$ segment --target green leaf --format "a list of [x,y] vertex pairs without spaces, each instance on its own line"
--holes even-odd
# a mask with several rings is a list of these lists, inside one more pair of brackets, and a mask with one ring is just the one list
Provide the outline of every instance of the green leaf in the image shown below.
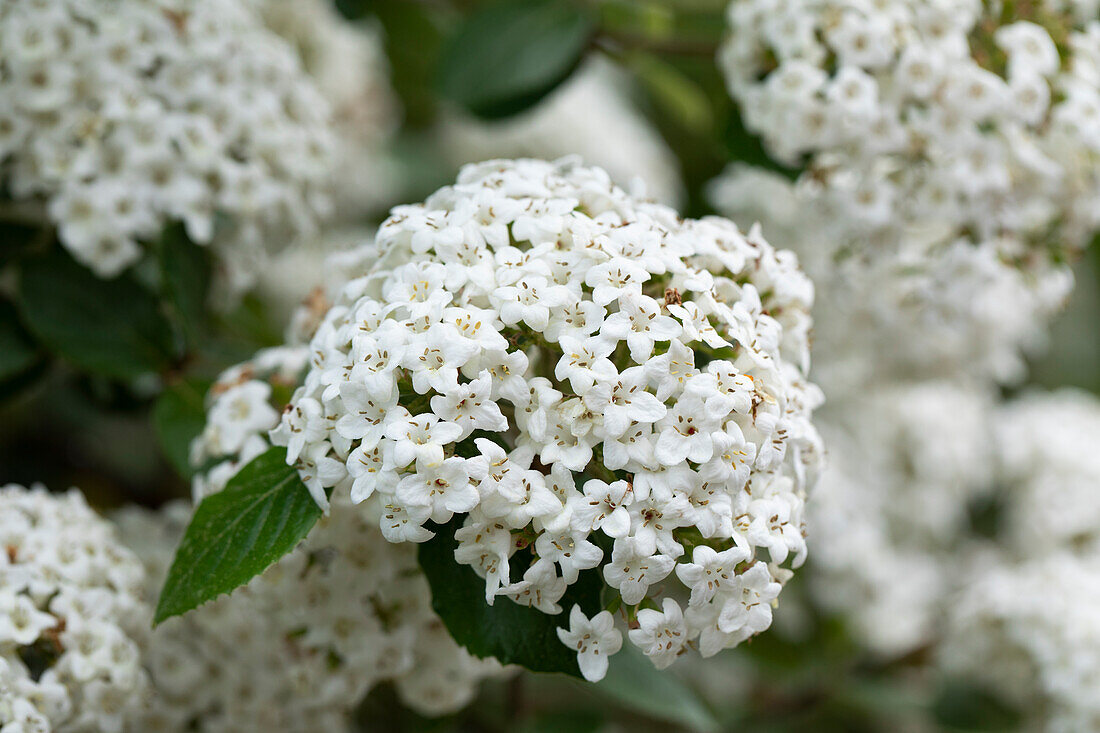
[[[575,653],[560,642],[555,629],[568,626],[568,611],[576,602],[589,617],[599,611],[599,597],[602,581],[596,570],[583,571],[559,603],[565,611],[558,615],[548,615],[531,607],[519,605],[504,597],[497,598],[491,607],[485,601],[485,582],[468,566],[458,564],[454,558],[455,532],[462,525],[462,517],[457,517],[448,523],[434,528],[437,536],[419,546],[419,561],[431,588],[433,607],[455,640],[472,654],[481,658],[494,657],[504,664],[517,664],[537,672],[559,672],[581,677]],[[524,572],[520,565],[521,552],[512,557],[512,574],[518,578]]]
[[[384,47],[390,63],[392,87],[400,99],[403,115],[403,133],[429,127],[435,117],[437,98],[434,82],[443,43],[443,29],[453,27],[453,20],[442,7],[403,0],[372,0],[361,4],[368,7],[343,10],[359,14],[369,11],[380,24],[384,32]],[[349,5],[338,1],[338,6]]]
[[117,378],[131,378],[146,373],[163,371],[171,366],[176,356],[172,327],[160,310],[157,300],[127,273],[109,280],[100,279],[62,252],[55,250],[49,254],[27,261],[22,268],[19,305],[28,328],[48,349],[87,371]]
[[559,0],[528,0],[489,6],[470,15],[447,42],[441,55],[438,80],[441,94],[479,116],[490,119],[508,116],[532,106],[569,77],[581,60],[594,30],[593,20],[581,6]]
[[7,299],[0,297],[0,383],[18,377],[30,369],[42,359],[42,353],[20,323],[17,310]]
[[679,724],[696,731],[711,731],[719,728],[718,721],[700,697],[683,681],[670,671],[657,670],[640,651],[624,639],[623,649],[611,658],[607,677],[594,685],[597,691],[635,711],[666,721]]
[[208,249],[191,242],[182,224],[167,226],[162,235],[159,249],[161,274],[164,291],[171,303],[180,326],[190,342],[196,341],[203,322],[212,271]]
[[204,397],[211,384],[208,380],[192,379],[174,384],[161,394],[154,406],[153,413],[154,427],[163,452],[171,464],[181,476],[188,478],[194,474],[189,459],[191,441],[202,432],[206,421]]
[[248,582],[297,546],[321,516],[321,511],[302,482],[295,468],[286,464],[285,448],[273,447],[241,469],[224,490],[203,500],[195,512],[177,551],[160,596],[154,619],[154,625],[193,609]]

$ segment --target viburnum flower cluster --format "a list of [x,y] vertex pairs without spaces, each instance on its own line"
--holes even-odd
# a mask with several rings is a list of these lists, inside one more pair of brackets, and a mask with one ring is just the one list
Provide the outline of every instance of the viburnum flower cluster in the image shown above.
[[0,731],[122,731],[149,689],[138,646],[146,631],[151,613],[142,596],[143,566],[119,541],[110,525],[94,513],[75,489],[63,494],[49,494],[41,485],[28,489],[11,483],[0,489]]
[[0,9],[3,40],[0,58],[0,164],[11,194],[17,202],[43,203],[64,247],[101,277],[112,277],[141,258],[142,243],[156,238],[168,221],[182,220],[192,241],[218,244],[230,286],[247,285],[263,248],[290,234],[308,231],[328,209],[332,139],[328,126],[329,106],[303,73],[294,49],[267,29],[251,4],[168,0],[5,2]]
[[1100,703],[1095,692],[1100,682],[1100,664],[1095,653],[1100,635],[1100,616],[1095,612],[1100,603],[1100,556],[1061,552],[1017,565],[991,565],[983,568],[955,601],[946,639],[939,650],[943,667],[953,674],[964,674],[981,681],[1025,711],[1025,721],[1038,729],[1059,733],[1095,730],[1100,726]]
[[[335,141],[329,162],[333,181],[330,191],[334,210],[329,220],[360,221],[364,214],[392,204],[401,176],[389,152],[389,146],[400,121],[400,104],[390,82],[390,71],[380,27],[361,20],[353,23],[342,17],[331,0],[251,0],[269,28],[292,45],[312,83],[331,107],[331,126]],[[311,242],[315,237],[307,236],[305,242]]]
[[[145,723],[175,726],[192,719],[201,719],[203,731],[342,729],[367,691],[380,682],[391,680],[404,704],[423,714],[435,716],[457,711],[473,698],[481,679],[502,673],[498,664],[473,658],[453,641],[431,606],[431,595],[412,546],[387,543],[378,528],[378,516],[354,511],[347,496],[333,497],[340,509],[323,518],[299,547],[243,589],[159,627],[145,655],[157,694],[146,712]],[[192,445],[192,464],[198,469],[192,485],[195,501],[222,490],[244,464],[271,447],[265,436],[274,427],[309,358],[305,344],[261,350],[253,359],[225,371],[209,390],[206,427]],[[150,580],[159,588],[190,513],[185,506],[171,506],[157,514],[135,509],[116,518],[125,539],[147,563]],[[349,254],[334,254],[328,270],[335,278],[346,267]],[[231,660],[222,660],[226,637],[237,643]],[[305,322],[312,305],[305,303],[294,321]],[[271,668],[285,671],[271,676]]]
[[464,167],[456,184],[440,189],[423,204],[397,207],[379,229],[374,271],[347,284],[309,343],[310,366],[271,439],[283,446],[320,506],[329,508],[329,490],[376,515],[384,537],[394,543],[427,541],[435,526],[458,518],[456,560],[483,576],[488,604],[501,597],[552,614],[570,613],[560,633],[589,679],[599,679],[622,639],[605,610],[592,619],[559,603],[582,572],[598,569],[634,625],[628,638],[662,668],[691,646],[708,656],[768,628],[774,598],[806,552],[802,526],[806,492],[820,465],[821,447],[809,417],[821,396],[806,380],[812,287],[790,253],[773,250],[755,229],[746,236],[724,219],[683,220],[665,206],[635,199],[611,184],[606,173],[568,159],[553,163],[531,160],[495,161]]
[[[869,234],[855,220],[821,201],[819,184],[806,178],[793,183],[779,174],[735,164],[711,185],[711,197],[717,209],[739,221],[755,221],[798,251],[800,261],[817,286],[815,306],[815,380],[835,399],[852,394],[857,400],[869,383],[941,379],[1016,381],[1026,373],[1024,354],[1037,352],[1045,343],[1049,321],[1061,308],[1074,284],[1069,267],[1059,266],[1041,270],[1023,270],[1003,255],[1006,248],[1017,248],[1009,237],[978,243],[959,238],[947,244],[932,230]],[[933,230],[948,223],[937,221]]]
[[[877,352],[897,355],[888,366],[924,376],[931,370],[944,377],[962,368],[1001,380],[1018,379],[1024,369],[1017,350],[1030,344],[1072,286],[1065,259],[1085,246],[1097,229],[1100,198],[1100,25],[1093,4],[1046,1],[1006,4],[963,1],[865,3],[845,0],[774,2],[735,0],[728,8],[730,30],[719,61],[748,128],[760,136],[773,156],[803,171],[791,189],[801,216],[810,213],[801,238],[788,240],[805,257],[820,253],[804,263],[822,291],[848,294],[850,284],[870,283],[840,302],[839,322],[859,321],[867,326],[854,333],[905,334]],[[756,185],[737,167],[727,177],[739,185],[715,195],[720,209],[736,214],[740,191]],[[826,285],[825,275],[837,270],[837,286]]]
[[1095,692],[1100,681],[1100,659],[1096,652],[1100,637],[1100,515],[1100,462],[1094,449],[1100,437],[1100,400],[1087,393],[1067,389],[1055,393],[1030,393],[999,408],[997,415],[997,481],[1001,518],[992,537],[974,553],[974,567],[960,580],[961,591],[949,602],[947,631],[938,651],[940,665],[952,673],[975,676],[1007,700],[1016,701],[1029,716],[1049,731],[1080,731],[1100,728],[1100,703]]
[[[866,3],[855,0],[797,0],[780,4],[764,0],[733,0],[728,11],[730,31],[719,60],[749,128],[761,135],[775,156],[792,164],[809,155],[808,168],[836,196],[846,196],[850,211],[870,227],[948,221],[970,231],[976,242],[1011,232],[1036,246],[1081,247],[1100,223],[1100,182],[1096,164],[1100,150],[1100,23],[1093,3],[1069,3],[1053,0],[1011,4],[1003,15],[1001,3],[949,0]],[[1020,251],[1020,260],[1048,253]]]
[[937,640],[944,606],[958,589],[967,554],[961,549],[972,535],[971,517],[974,507],[987,500],[995,481],[997,450],[993,436],[996,420],[990,388],[935,380],[921,383],[894,383],[845,400],[842,408],[821,416],[819,423],[829,449],[829,461],[806,519],[814,543],[815,572],[810,585],[817,601],[828,610],[844,615],[851,635],[879,656],[900,656]]
[[[404,704],[424,715],[437,716],[456,711],[471,701],[482,678],[502,673],[499,665],[471,657],[452,640],[431,607],[429,591],[412,548],[388,544],[369,519],[348,511],[324,518],[304,544],[247,586],[155,629],[141,654],[152,682],[152,692],[134,720],[133,731],[195,729],[207,732],[344,730],[361,699],[378,683],[391,681]],[[155,512],[129,507],[114,518],[124,539],[148,566],[149,593],[157,594],[192,510],[180,502]]]

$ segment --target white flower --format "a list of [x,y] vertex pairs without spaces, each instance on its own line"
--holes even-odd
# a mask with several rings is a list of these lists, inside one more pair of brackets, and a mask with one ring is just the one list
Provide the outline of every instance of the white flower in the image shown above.
[[645,362],[652,354],[655,342],[667,341],[679,335],[683,329],[674,319],[660,313],[660,305],[656,300],[640,294],[620,301],[620,310],[607,318],[600,330],[600,335],[612,342],[626,341],[632,359],[639,363]]
[[504,431],[507,427],[507,422],[496,403],[491,400],[492,379],[488,370],[483,370],[477,379],[461,385],[444,395],[431,397],[431,407],[434,413],[447,422],[458,425],[463,431],[456,439],[461,439],[477,429],[491,431]]
[[293,406],[284,414],[281,422],[272,432],[272,440],[283,441],[287,448],[288,462],[294,463],[307,445],[325,439],[328,429],[321,403],[314,399],[303,399]]
[[604,434],[610,438],[617,438],[623,435],[633,423],[655,423],[666,415],[667,410],[657,397],[645,390],[646,382],[643,367],[631,367],[618,375],[614,382],[602,382],[594,384],[584,397],[584,404],[597,415],[602,415]]
[[557,602],[565,593],[568,583],[556,574],[554,562],[543,559],[534,563],[525,573],[522,581],[501,588],[499,594],[507,596],[518,604],[531,606],[547,614],[559,614],[562,610]]
[[574,605],[570,612],[569,629],[557,628],[557,633],[563,644],[577,651],[579,667],[585,679],[591,682],[598,682],[606,675],[610,657],[622,649],[622,633],[614,627],[614,619],[608,611],[601,611],[588,620],[578,605]]
[[635,540],[629,538],[616,541],[612,554],[612,562],[604,566],[604,578],[610,586],[619,590],[624,603],[628,605],[636,605],[645,598],[650,586],[668,576],[675,566],[675,561],[668,556],[648,553]]
[[718,628],[725,633],[743,632],[757,633],[766,629],[771,625],[772,617],[771,603],[778,595],[781,589],[780,584],[774,581],[766,565],[759,562],[737,577],[737,585],[725,601],[718,619]]
[[748,553],[744,548],[736,546],[720,552],[701,544],[693,550],[693,562],[680,564],[676,568],[677,575],[691,590],[690,606],[697,606],[708,602],[719,592],[732,592],[737,586],[736,566],[748,558]]
[[662,611],[643,609],[639,611],[637,617],[639,628],[631,629],[628,633],[630,641],[647,655],[657,669],[664,669],[671,665],[684,648],[688,637],[682,610],[674,600],[667,598],[663,600]]
[[416,461],[418,465],[432,466],[444,461],[444,446],[456,440],[463,432],[462,428],[454,423],[440,420],[435,414],[425,413],[421,415],[399,418],[390,422],[386,429],[385,437],[394,442],[389,444],[395,467],[402,468]]
[[263,431],[269,430],[277,425],[279,416],[269,403],[271,388],[266,383],[251,381],[229,389],[219,396],[211,407],[208,425],[216,427],[216,436],[207,437],[206,440],[217,445],[218,450],[225,453],[234,453],[240,450],[248,436]]
[[535,548],[539,558],[557,563],[566,582],[571,584],[577,580],[579,571],[597,567],[603,558],[603,550],[587,540],[585,533],[567,529],[557,533],[548,531],[541,534],[536,541]]
[[628,482],[620,480],[609,484],[596,478],[585,482],[582,495],[573,498],[573,527],[579,531],[584,532],[601,530],[610,537],[624,537],[630,530],[630,517],[626,507],[634,500],[632,488]]
[[562,305],[568,301],[569,293],[562,285],[549,285],[545,277],[537,276],[524,276],[513,286],[498,287],[492,294],[492,301],[500,310],[500,319],[506,325],[514,325],[522,321],[535,330],[542,331],[546,329],[549,319],[551,308]]
[[[643,283],[649,280],[651,275],[642,268],[627,260],[616,258],[588,269],[584,283],[593,289],[592,298],[597,305],[605,306],[616,300],[637,300],[641,293]],[[645,317],[640,312],[638,317]]]
[[478,504],[480,497],[476,488],[470,483],[463,458],[452,457],[435,463],[418,464],[416,473],[407,476],[398,483],[395,496],[402,502],[412,506],[425,506],[429,508],[432,520],[440,523],[448,521],[454,512],[468,512]]
[[352,477],[353,481],[350,491],[350,500],[357,504],[369,498],[376,490],[391,494],[396,488],[399,479],[395,467],[388,465],[381,449],[376,445],[372,447],[365,441],[349,453],[346,465],[347,473]]
[[341,382],[339,388],[343,414],[334,427],[336,432],[346,439],[360,440],[363,447],[370,448],[376,446],[386,432],[388,423],[394,421],[393,413],[398,411],[397,406],[396,395],[391,392],[387,399],[376,398],[377,393],[360,382]]
[[685,398],[678,402],[674,412],[669,413],[657,426],[659,433],[655,449],[655,456],[663,465],[672,466],[680,464],[687,460],[697,463],[704,463],[710,460],[714,453],[714,439],[713,434],[718,426],[707,414],[702,401]]
[[560,380],[568,381],[573,391],[578,394],[584,394],[598,381],[608,381],[615,378],[617,373],[614,365],[608,357],[614,350],[614,345],[598,337],[589,337],[582,340],[563,336],[559,341],[563,353],[555,367],[555,377]]
[[678,341],[673,341],[666,353],[651,359],[645,363],[645,372],[651,386],[656,387],[658,400],[665,401],[681,392],[689,378],[696,373],[694,366],[694,353]]

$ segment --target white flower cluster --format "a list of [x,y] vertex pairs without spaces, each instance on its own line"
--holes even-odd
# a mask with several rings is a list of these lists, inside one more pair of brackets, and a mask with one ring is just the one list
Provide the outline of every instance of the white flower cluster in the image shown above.
[[[975,0],[898,0],[870,3],[859,0],[734,0],[728,8],[730,31],[719,60],[748,127],[761,135],[776,157],[793,164],[808,154],[810,174],[824,180],[830,195],[844,196],[849,212],[871,228],[917,226],[939,221],[970,231],[976,242],[1013,232],[1046,247],[1053,233],[1057,247],[1081,247],[1100,223],[1100,20],[1084,6],[1072,7],[1054,0],[1013,4],[1009,22],[1002,21],[1001,4]],[[1032,252],[1018,253],[1026,263]]]
[[[244,588],[156,628],[142,654],[154,689],[132,730],[192,730],[230,733],[293,732],[346,729],[356,706],[375,684],[390,679],[405,704],[424,715],[440,715],[458,710],[473,698],[480,680],[499,671],[499,666],[472,658],[452,640],[431,608],[428,586],[418,569],[415,550],[386,543],[372,523],[350,511],[323,518],[304,544]],[[147,563],[151,594],[158,592],[191,511],[185,504],[174,504],[158,512],[129,508],[115,518],[124,539]]]
[[828,609],[845,614],[855,638],[878,655],[897,656],[936,640],[944,600],[957,589],[966,553],[959,546],[971,533],[969,508],[988,493],[995,477],[995,448],[989,437],[993,430],[992,395],[972,386],[934,381],[880,388],[857,399],[846,399],[843,408],[822,416],[820,426],[831,452],[808,518],[815,569],[811,587],[817,600]]
[[1100,557],[1100,453],[1095,449],[1100,443],[1100,403],[1095,396],[1076,390],[1066,389],[1058,392],[1029,394],[1001,407],[996,418],[999,482],[1006,502],[1003,544],[1014,551],[1021,559],[1067,549],[1082,553],[1093,553]]
[[[375,684],[390,679],[404,703],[426,716],[457,711],[472,699],[482,678],[500,673],[499,665],[473,658],[455,643],[431,608],[431,593],[416,561],[415,547],[387,543],[378,528],[379,517],[353,511],[346,496],[340,509],[324,518],[301,546],[243,589],[157,629],[146,656],[157,694],[143,722],[175,729],[188,720],[199,720],[203,731],[342,730],[355,706]],[[192,464],[200,468],[193,485],[195,501],[221,490],[246,462],[270,447],[264,436],[274,427],[309,358],[305,346],[288,346],[260,351],[254,359],[224,372],[210,391],[206,427],[192,445]],[[118,519],[125,538],[149,564],[149,577],[160,583],[190,512],[179,505],[157,515],[135,510]],[[225,639],[234,639],[234,650],[226,659]]]
[[[1024,369],[1017,351],[1031,345],[1047,318],[1060,306],[1072,282],[1063,257],[1082,250],[1100,223],[1100,21],[1083,5],[1040,1],[1012,6],[1013,23],[1002,24],[999,3],[895,0],[891,2],[735,0],[729,7],[730,32],[719,59],[748,127],[760,135],[774,156],[804,169],[796,184],[771,182],[795,201],[803,227],[788,242],[798,251],[836,318],[822,317],[826,345],[850,354],[853,349],[831,337],[829,320],[864,324],[848,331],[888,342],[875,344],[875,351],[896,355],[884,366],[950,377],[962,369],[1003,380],[1019,379]],[[759,177],[734,167],[715,190],[716,205],[731,216],[745,215],[743,191],[757,189]]]
[[[365,504],[390,542],[422,542],[434,536],[430,526],[459,517],[456,558],[485,578],[487,602],[502,596],[552,614],[581,572],[598,567],[637,626],[629,637],[662,668],[692,645],[709,656],[768,627],[775,595],[806,552],[802,523],[806,492],[818,470],[822,450],[809,417],[821,394],[805,380],[812,287],[788,252],[774,251],[755,229],[746,236],[725,219],[682,220],[666,206],[636,200],[611,184],[605,171],[566,161],[495,161],[464,167],[456,184],[439,190],[423,204],[397,207],[379,229],[374,271],[347,284],[310,342],[310,368],[271,438],[287,451],[319,504],[328,508],[327,489],[342,501]],[[584,675],[598,680],[621,639],[607,611],[590,620],[573,611],[564,642],[577,648]],[[674,592],[686,599],[687,611],[668,596],[657,611],[650,600]]]
[[279,410],[298,384],[309,359],[308,353],[304,347],[292,345],[262,350],[249,361],[226,370],[211,387],[208,396],[209,404],[203,431],[190,445],[190,463],[199,470],[193,478],[192,495],[196,505],[208,495],[219,492],[242,467],[271,447],[266,436],[279,422]]
[[353,23],[342,18],[331,0],[253,0],[269,28],[290,42],[297,51],[305,70],[332,109],[332,126],[335,142],[332,164],[334,217],[342,221],[362,219],[365,213],[393,204],[401,177],[386,149],[400,121],[400,105],[389,79],[389,64],[384,52],[381,29],[361,21]]
[[1100,729],[1100,659],[1097,654],[1100,643],[1100,555],[1064,552],[1016,565],[984,567],[953,605],[948,636],[940,647],[941,662],[954,673],[966,673],[992,685],[1008,700],[1025,711],[1033,728],[1058,733],[1075,733]]
[[92,511],[77,490],[53,495],[40,486],[29,489],[12,484],[0,488],[0,732],[98,731],[119,733],[143,700],[148,683],[142,668],[138,643],[146,631],[150,614],[142,599],[143,569],[139,561],[119,542],[111,526]]
[[791,182],[779,175],[736,164],[711,186],[715,206],[738,221],[759,221],[767,231],[783,236],[799,253],[800,261],[815,283],[815,379],[830,396],[856,395],[870,383],[888,384],[899,380],[974,378],[1010,382],[1023,377],[1026,364],[1020,352],[1037,352],[1045,343],[1050,318],[1060,310],[1074,282],[1066,267],[1031,273],[1006,263],[1014,243],[1008,237],[975,244],[960,238],[944,244],[916,235],[892,241],[884,238],[849,252],[848,247],[865,239],[852,229],[852,219],[826,208],[813,192],[814,182]]
[[630,96],[629,81],[621,71],[607,61],[596,58],[588,61],[566,83],[533,109],[506,121],[489,122],[479,121],[456,112],[444,118],[439,131],[448,157],[457,165],[492,158],[533,157],[549,159],[564,155],[578,154],[588,163],[605,169],[614,181],[634,193],[639,187],[648,197],[675,207],[683,198],[684,192],[675,156],[659,132],[639,111]]
[[265,28],[251,4],[173,0],[31,0],[0,5],[0,100],[0,167],[15,200],[43,201],[66,249],[101,276],[111,277],[141,258],[141,243],[156,238],[167,222],[181,219],[193,241],[218,245],[230,288],[246,285],[264,246],[287,234],[312,230],[317,218],[328,211],[332,140],[328,126],[329,106],[304,75],[292,47]]
[[1100,437],[1100,399],[1082,392],[1065,390],[1056,393],[1027,395],[1001,407],[997,416],[999,498],[1003,506],[995,546],[985,547],[962,585],[960,596],[949,605],[950,630],[940,647],[941,663],[949,670],[978,676],[1002,692],[1005,699],[1019,702],[1050,731],[1080,731],[1100,728],[1100,700],[1095,693],[1100,683],[1100,616],[1095,612],[1100,604],[1100,464],[1095,448]]

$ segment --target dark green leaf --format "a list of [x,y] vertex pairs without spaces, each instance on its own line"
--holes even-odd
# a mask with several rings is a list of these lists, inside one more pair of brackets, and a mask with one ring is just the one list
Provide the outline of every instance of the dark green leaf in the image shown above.
[[211,383],[206,380],[186,380],[178,383],[165,390],[158,399],[153,409],[153,422],[162,451],[179,474],[184,477],[190,477],[193,472],[189,462],[190,445],[193,439],[201,433],[205,423],[204,397]]
[[49,231],[44,229],[42,225],[15,221],[0,221],[0,266],[16,260],[33,251],[36,246],[48,243],[51,235]]
[[[419,561],[431,588],[433,608],[441,618],[454,639],[471,653],[482,658],[493,657],[506,664],[517,664],[538,672],[561,672],[581,677],[575,653],[560,642],[555,629],[568,626],[568,611],[576,602],[589,617],[599,611],[599,597],[602,581],[596,570],[584,571],[559,602],[565,612],[552,616],[500,596],[491,607],[485,601],[485,582],[470,567],[456,563],[454,532],[461,527],[462,518],[458,517],[446,524],[434,528],[437,536],[419,546]],[[524,572],[519,563],[522,552],[512,557],[512,574],[518,578]]]
[[984,687],[961,679],[946,679],[941,682],[940,688],[932,705],[932,712],[935,720],[947,729],[963,731],[1004,731],[1019,730],[1022,722],[1020,712],[1012,708],[1003,700]]
[[384,47],[390,63],[392,85],[401,102],[404,131],[426,128],[434,120],[437,100],[434,85],[443,39],[442,28],[451,27],[453,20],[438,8],[406,0],[374,0],[364,4],[380,23],[384,32]]
[[241,469],[222,492],[207,497],[198,507],[183,537],[162,590],[154,618],[154,625],[193,609],[248,582],[297,546],[321,516],[321,511],[302,482],[295,468],[287,465],[285,448],[273,447]]
[[466,19],[446,44],[440,58],[439,85],[442,95],[482,118],[497,118],[510,115],[532,106],[568,78],[583,57],[594,28],[592,19],[581,6],[560,0],[528,0],[524,2],[496,4],[475,12]]
[[607,676],[594,686],[599,692],[625,705],[628,709],[670,722],[677,723],[695,731],[711,731],[720,727],[717,720],[700,697],[671,671],[657,670],[647,658],[631,644],[626,642],[620,652],[611,658]]
[[17,310],[8,300],[0,297],[0,383],[19,376],[39,362],[42,357],[42,353],[20,323]]
[[64,253],[56,251],[23,264],[19,303],[25,323],[38,340],[50,350],[87,371],[117,378],[131,378],[145,373],[162,371],[171,366],[176,355],[171,325],[160,310],[156,299],[127,274],[108,280],[100,279]]
[[164,291],[172,305],[177,320],[189,341],[194,342],[198,336],[203,319],[209,288],[211,273],[209,250],[192,242],[187,236],[182,224],[174,224],[165,229],[160,242],[160,265]]

